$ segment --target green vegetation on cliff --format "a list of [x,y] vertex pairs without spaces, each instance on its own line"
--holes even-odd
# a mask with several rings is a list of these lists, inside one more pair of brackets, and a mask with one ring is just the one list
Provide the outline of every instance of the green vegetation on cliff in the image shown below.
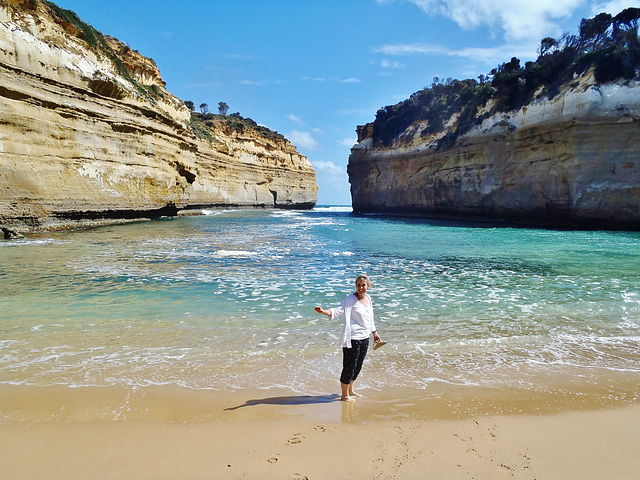
[[[614,17],[605,13],[581,21],[579,35],[564,35],[560,39],[546,38],[541,41],[539,56],[535,62],[526,62],[523,68],[515,57],[491,71],[488,77],[481,75],[477,81],[472,79],[439,81],[436,77],[431,86],[417,92],[405,101],[378,110],[372,131],[374,144],[389,146],[413,123],[419,121],[428,123],[420,132],[423,137],[438,135],[437,149],[445,149],[453,146],[457,138],[494,113],[516,110],[538,98],[553,98],[559,91],[561,86],[572,81],[578,76],[593,68],[596,83],[605,83],[626,79],[638,79],[640,75],[640,39],[638,35],[640,8],[628,8]],[[446,123],[455,116],[457,120],[447,127]],[[491,110],[485,108],[491,99]]]
[[[198,113],[192,110],[191,117],[191,126],[197,136],[209,141],[213,141],[215,137],[214,129],[219,128],[227,135],[235,132],[240,134],[246,131],[252,130],[256,132],[260,135],[270,140],[277,141],[286,141],[285,137],[279,133],[259,124],[250,118],[244,118],[239,113],[235,113],[228,115],[222,114],[202,113]],[[190,105],[194,103],[189,101]]]

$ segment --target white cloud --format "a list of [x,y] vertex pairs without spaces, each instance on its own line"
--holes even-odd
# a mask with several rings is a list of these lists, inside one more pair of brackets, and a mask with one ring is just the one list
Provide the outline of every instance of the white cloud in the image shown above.
[[345,175],[346,171],[344,168],[336,166],[333,162],[329,161],[312,161],[312,165],[317,172],[321,174],[334,175]]
[[415,4],[426,13],[445,16],[458,24],[461,28],[470,29],[485,25],[502,31],[508,41],[538,41],[547,36],[557,36],[563,32],[556,21],[568,17],[578,8],[584,5],[585,0],[437,0],[405,0]]
[[350,147],[357,143],[357,138],[344,138],[346,139],[337,140],[337,143],[343,146]]
[[381,62],[381,67],[385,69],[387,69],[394,68],[392,69],[404,68],[404,65],[399,62],[395,61],[390,61],[384,58]]
[[318,142],[313,138],[309,132],[299,131],[294,129],[290,133],[288,137],[292,144],[298,147],[306,148],[312,150],[318,148]]
[[296,123],[304,124],[303,120],[299,117],[293,114],[290,114],[286,116],[286,118]]
[[[549,36],[557,38],[563,32],[558,22],[572,15],[578,8],[583,7],[587,0],[404,0],[376,0],[380,3],[395,1],[407,1],[413,3],[429,15],[439,15],[449,18],[465,30],[483,26],[490,28],[495,34],[503,34],[506,41],[502,46],[487,48],[474,47],[453,49],[436,44],[423,43],[393,44],[382,46],[375,51],[388,56],[396,56],[420,54],[425,55],[458,57],[477,64],[497,65],[514,56],[523,59],[535,59],[541,39]],[[615,14],[634,3],[640,4],[637,0],[633,3],[626,0],[611,0],[598,3],[593,2],[593,15],[605,11]],[[386,68],[393,64],[384,59],[381,65]]]
[[265,81],[257,81],[247,80],[243,80],[242,82],[241,80],[241,84],[246,85],[261,86],[267,84],[267,82]]
[[470,47],[456,50],[433,44],[417,43],[419,44],[407,44],[385,45],[376,50],[378,53],[382,53],[386,55],[409,55],[413,54],[438,55],[464,58],[464,59],[477,62],[487,63],[492,65],[504,62],[505,59],[513,57],[535,58],[538,44],[509,44],[491,48],[486,48]]
[[600,13],[604,12],[609,13],[615,16],[623,10],[630,7],[640,7],[640,2],[631,2],[628,0],[612,0],[612,1],[597,3],[593,6],[591,12],[591,16],[594,16]]
[[314,77],[310,77],[306,76],[301,78],[301,80],[308,81],[318,82],[320,83],[325,82],[350,83],[360,83],[361,81],[360,79],[352,77],[343,79],[334,78]]

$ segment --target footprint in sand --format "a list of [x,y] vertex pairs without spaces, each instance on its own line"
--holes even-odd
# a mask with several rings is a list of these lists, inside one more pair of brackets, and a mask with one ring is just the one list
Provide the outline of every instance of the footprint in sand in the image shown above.
[[297,444],[301,443],[303,438],[305,437],[300,433],[295,433],[293,437],[288,440],[287,444],[290,445]]

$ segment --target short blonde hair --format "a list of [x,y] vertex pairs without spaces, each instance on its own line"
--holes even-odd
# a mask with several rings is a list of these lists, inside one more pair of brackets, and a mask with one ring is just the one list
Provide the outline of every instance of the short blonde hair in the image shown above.
[[363,280],[365,281],[368,288],[370,288],[372,287],[372,283],[368,275],[364,274],[362,274],[358,276],[355,281],[356,285],[358,282],[358,281]]

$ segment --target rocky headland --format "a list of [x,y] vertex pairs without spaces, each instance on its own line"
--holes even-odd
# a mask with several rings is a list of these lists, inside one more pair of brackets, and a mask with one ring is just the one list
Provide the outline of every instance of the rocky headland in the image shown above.
[[[354,211],[426,216],[431,218],[484,219],[536,225],[587,228],[640,229],[640,84],[638,76],[637,29],[626,29],[622,20],[600,17],[582,22],[580,36],[565,38],[565,44],[548,39],[543,40],[540,58],[522,68],[515,58],[492,72],[492,77],[476,80],[438,82],[397,105],[380,109],[375,122],[358,127],[358,142],[351,150],[348,169]],[[599,36],[597,45],[587,29],[598,19]],[[640,9],[629,9],[636,23]]]
[[193,122],[191,109],[167,90],[156,63],[109,36],[105,36],[80,20],[73,13],[41,0],[0,0],[0,193],[0,225],[18,233],[156,217],[214,206],[241,206],[287,208],[312,208],[316,202],[318,189],[311,163],[285,138],[262,127],[256,128],[241,119],[215,118],[209,121]]

